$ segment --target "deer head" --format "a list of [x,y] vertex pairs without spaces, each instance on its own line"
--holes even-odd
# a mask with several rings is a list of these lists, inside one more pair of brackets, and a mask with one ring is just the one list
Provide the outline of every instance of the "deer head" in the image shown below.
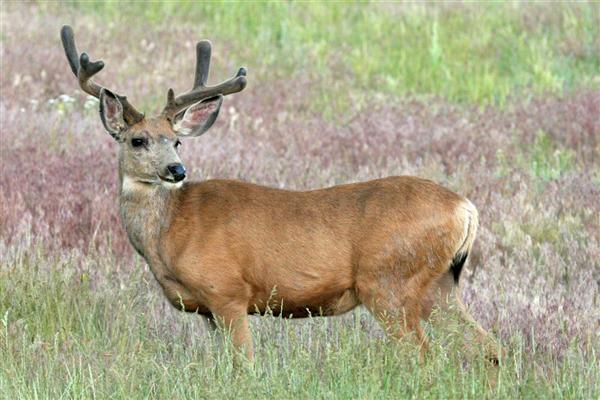
[[193,87],[190,91],[176,97],[172,88],[168,90],[167,103],[160,115],[147,118],[140,112],[123,96],[95,83],[91,78],[105,67],[102,61],[91,62],[85,51],[79,56],[75,45],[73,29],[69,26],[64,26],[61,31],[61,38],[67,59],[83,91],[99,99],[100,103],[100,118],[106,130],[119,144],[119,169],[121,177],[146,185],[176,185],[185,179],[186,171],[177,152],[177,148],[181,143],[179,138],[200,136],[212,126],[218,115],[224,96],[230,94],[239,92],[246,87],[246,68],[240,68],[235,76],[215,86],[206,86],[209,70],[211,54],[211,43],[206,40],[198,42],[196,48],[196,69]]

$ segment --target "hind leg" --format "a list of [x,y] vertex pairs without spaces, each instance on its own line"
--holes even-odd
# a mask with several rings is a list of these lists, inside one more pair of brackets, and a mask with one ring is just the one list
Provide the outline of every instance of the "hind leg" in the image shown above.
[[414,332],[423,354],[428,346],[426,337],[420,325],[421,305],[422,297],[427,290],[432,278],[428,271],[422,271],[406,279],[394,279],[392,274],[364,274],[357,276],[356,287],[359,299],[376,318],[380,323],[387,334],[399,340],[409,333]]
[[[439,326],[447,321],[443,319],[450,315],[456,317],[461,325],[468,327],[476,336],[475,340],[486,348],[486,358],[497,365],[498,361],[498,352],[499,346],[489,333],[474,319],[460,298],[460,287],[455,281],[452,273],[449,271],[433,282],[426,296],[423,297],[421,307],[421,318],[430,321],[435,325]],[[436,312],[435,316],[432,321],[431,315],[434,308]]]

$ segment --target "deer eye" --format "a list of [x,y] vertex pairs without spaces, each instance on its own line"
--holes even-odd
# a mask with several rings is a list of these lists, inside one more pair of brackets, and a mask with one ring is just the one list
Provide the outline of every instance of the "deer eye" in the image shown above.
[[132,147],[137,148],[147,145],[147,139],[143,138],[133,138],[131,141],[131,143]]
[[178,140],[177,139],[174,145],[174,146],[176,149],[180,147],[179,146],[181,145],[181,142]]

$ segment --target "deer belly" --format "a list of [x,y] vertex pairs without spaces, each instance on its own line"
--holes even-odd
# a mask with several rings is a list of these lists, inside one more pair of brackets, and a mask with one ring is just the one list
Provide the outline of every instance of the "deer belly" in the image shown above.
[[[333,315],[347,311],[357,305],[353,290],[354,284],[350,257],[343,251],[332,252],[333,246],[328,248],[324,246],[313,245],[308,248],[298,247],[279,254],[260,254],[264,257],[257,257],[258,261],[253,267],[254,273],[250,275],[253,295],[249,305],[251,312],[269,312],[286,317],[293,313],[293,317],[306,317],[312,315]],[[286,248],[286,244],[282,244],[279,248]]]
[[330,316],[342,314],[356,307],[359,303],[354,289],[345,289],[333,291],[329,290],[316,291],[299,294],[288,291],[278,294],[275,287],[269,295],[263,293],[252,299],[249,305],[249,313],[254,314],[280,316],[284,318],[302,318],[314,316]]

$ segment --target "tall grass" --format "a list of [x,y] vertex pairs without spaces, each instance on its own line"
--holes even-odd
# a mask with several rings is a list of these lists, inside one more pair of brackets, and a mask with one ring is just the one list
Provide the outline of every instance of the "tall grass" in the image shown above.
[[[31,247],[17,250],[4,248],[0,276],[0,344],[0,392],[7,398],[236,398],[253,399],[276,398],[391,398],[596,398],[600,392],[597,379],[599,372],[595,353],[585,353],[573,342],[560,359],[527,348],[518,331],[511,336],[511,351],[498,370],[487,365],[482,357],[465,358],[464,351],[473,344],[464,342],[459,327],[448,324],[444,330],[435,330],[427,360],[420,363],[418,351],[412,343],[397,344],[386,339],[368,316],[359,310],[342,318],[328,319],[310,319],[301,323],[268,317],[254,319],[252,324],[258,357],[253,369],[232,370],[230,346],[208,331],[199,316],[177,314],[151,293],[158,289],[148,274],[137,268],[126,275],[117,277],[112,269],[114,255],[65,255],[60,259],[52,256],[41,246],[31,243]],[[96,279],[90,279],[89,268]]]

